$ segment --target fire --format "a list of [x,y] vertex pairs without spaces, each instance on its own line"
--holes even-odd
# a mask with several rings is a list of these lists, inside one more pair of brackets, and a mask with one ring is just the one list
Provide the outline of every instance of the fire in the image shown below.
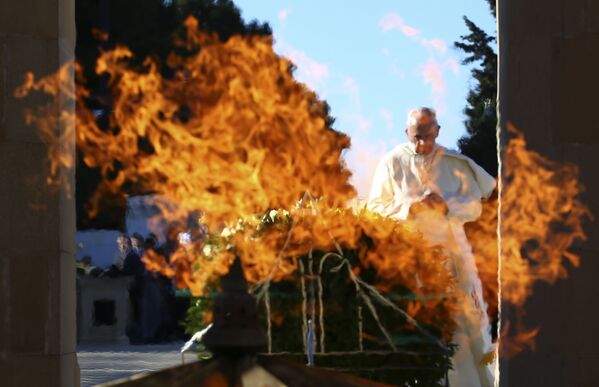
[[345,261],[359,282],[361,270],[374,269],[378,277],[371,291],[382,293],[392,291],[395,286],[401,286],[413,291],[415,300],[405,304],[407,314],[422,323],[431,324],[440,320],[450,321],[458,295],[446,296],[453,283],[444,266],[446,257],[440,248],[433,248],[425,242],[420,234],[406,225],[366,210],[356,211],[345,208],[332,208],[321,202],[301,203],[290,211],[272,211],[261,219],[254,217],[225,229],[220,235],[204,243],[203,248],[179,249],[172,257],[169,265],[156,253],[147,257],[147,264],[152,268],[174,276],[180,286],[190,288],[195,294],[204,294],[214,278],[224,273],[236,255],[243,257],[244,270],[249,283],[255,285],[291,278],[298,270],[298,257],[313,252],[317,252],[334,256],[341,266]]
[[[420,293],[445,295],[449,278],[444,272],[440,250],[428,247],[419,234],[396,222],[364,212],[356,213],[344,207],[355,195],[341,153],[350,146],[349,137],[328,127],[326,107],[315,94],[293,79],[290,62],[274,54],[271,38],[234,36],[225,42],[198,29],[198,22],[191,17],[186,23],[186,37],[177,42],[180,54],[171,54],[167,64],[175,75],[165,78],[160,65],[147,58],[141,69],[132,64],[132,52],[123,46],[103,53],[96,64],[96,73],[107,75],[112,107],[108,129],[99,127],[97,118],[84,102],[93,96],[85,87],[82,71],[72,64],[66,66],[55,76],[35,81],[31,74],[18,94],[68,83],[73,70],[77,77],[77,91],[67,95],[76,106],[76,144],[88,166],[101,168],[104,179],[95,196],[91,208],[93,215],[103,194],[121,194],[127,185],[134,184],[163,198],[158,204],[169,221],[177,226],[175,232],[187,228],[189,214],[199,210],[205,212],[201,221],[213,231],[208,240],[195,238],[193,244],[176,249],[168,261],[152,251],[144,259],[149,269],[162,271],[195,294],[203,294],[215,279],[226,272],[235,254],[242,256],[248,280],[253,284],[285,278],[297,270],[297,257],[313,250],[337,253],[342,261],[344,251],[354,250],[363,269],[374,268],[379,274],[378,286],[385,291],[399,284]],[[262,229],[256,221],[255,214],[269,213],[273,209],[288,209],[289,220]],[[47,112],[34,116],[43,133],[52,143],[61,144],[56,126],[48,125]],[[64,168],[72,167],[74,162],[51,153],[51,161]],[[224,227],[230,228],[240,226],[224,238],[213,234]],[[422,317],[434,309],[412,306],[410,310]],[[426,301],[430,307],[437,302],[429,297]],[[449,303],[447,297],[440,296],[438,302]],[[416,272],[424,286],[417,285]],[[303,196],[302,205],[294,206]]]
[[[176,74],[169,78],[163,77],[158,64],[148,59],[140,71],[131,64],[132,53],[123,46],[104,53],[97,62],[96,72],[107,75],[112,98],[112,109],[109,131],[99,128],[94,115],[83,103],[90,93],[83,88],[84,80],[79,79],[77,94],[77,148],[85,154],[85,163],[92,167],[101,167],[104,176],[115,175],[105,181],[97,192],[96,199],[107,192],[122,193],[124,184],[137,184],[151,192],[159,192],[173,202],[177,203],[182,212],[206,208],[207,223],[214,225],[259,213],[271,208],[290,208],[307,190],[316,196],[325,197],[331,205],[341,205],[356,193],[348,181],[350,173],[340,159],[341,153],[351,145],[349,138],[327,126],[325,106],[313,93],[292,78],[291,62],[274,54],[271,38],[234,36],[223,44],[216,36],[199,31],[195,19],[191,18],[186,21],[187,39],[177,43],[183,48],[198,51],[185,57],[171,54],[168,65]],[[63,85],[65,77],[59,76],[34,82],[31,75],[19,93],[52,85]],[[56,134],[55,126],[45,128],[48,115],[40,114],[43,134]],[[72,167],[72,160],[65,161],[53,154],[52,161]],[[73,66],[66,66],[60,73],[71,71]]]
[[49,103],[39,105],[36,110],[30,109],[25,110],[25,120],[28,125],[34,125],[38,127],[41,138],[48,145],[48,160],[49,174],[47,180],[48,186],[56,189],[61,187],[65,189],[67,196],[71,196],[72,187],[69,186],[66,172],[75,166],[75,143],[72,139],[75,131],[75,113],[69,108],[75,99],[75,88],[72,80],[75,68],[72,63],[63,66],[55,73],[36,82],[33,74],[27,73],[24,84],[16,90],[15,96],[22,99],[31,91],[42,91],[51,98]]
[[[533,293],[533,287],[536,282],[543,281],[552,284],[557,280],[567,277],[567,263],[577,268],[581,258],[569,250],[575,241],[586,239],[582,221],[591,217],[590,211],[577,197],[584,190],[578,180],[578,168],[574,165],[554,162],[527,148],[524,136],[508,123],[508,130],[512,136],[504,149],[503,160],[503,187],[499,207],[497,197],[485,204],[481,218],[475,223],[466,226],[466,230],[473,248],[482,281],[485,287],[485,298],[490,304],[490,313],[495,314],[497,310],[498,290],[498,254],[497,233],[498,207],[501,213],[501,300],[514,306],[516,319],[524,313],[524,303]],[[514,354],[527,347],[534,348],[533,340],[539,329],[527,330],[516,320],[511,331],[503,330],[502,349],[503,354]]]
[[[370,291],[392,291],[395,285],[409,288],[417,297],[404,306],[410,316],[427,323],[441,318],[448,322],[459,300],[445,296],[452,283],[445,269],[442,250],[427,243],[409,224],[381,217],[362,209],[345,208],[355,194],[342,154],[350,145],[349,137],[330,128],[326,106],[315,94],[293,79],[290,62],[274,54],[271,38],[234,36],[225,42],[198,29],[198,22],[191,17],[186,23],[186,37],[177,42],[179,54],[172,53],[166,65],[146,59],[141,69],[132,64],[132,53],[124,46],[102,53],[95,70],[106,75],[112,99],[109,128],[100,128],[95,115],[85,104],[92,97],[77,65],[67,64],[56,74],[36,81],[30,73],[16,95],[23,96],[37,89],[54,96],[56,102],[27,113],[27,121],[38,126],[49,147],[53,184],[64,185],[61,172],[74,166],[74,145],[67,140],[76,128],[76,145],[88,166],[101,168],[104,179],[91,204],[91,213],[97,212],[99,200],[105,193],[120,194],[131,184],[164,197],[161,207],[168,220],[183,230],[188,216],[203,209],[203,219],[194,219],[197,236],[192,244],[178,248],[168,261],[152,251],[144,259],[149,269],[162,271],[195,294],[203,294],[215,279],[226,272],[235,254],[241,255],[249,283],[257,284],[286,278],[298,269],[297,257],[313,251],[330,252],[341,262],[349,262],[347,253],[355,254],[356,260],[349,269],[358,280],[361,270],[375,269],[377,276],[375,286]],[[575,166],[554,163],[527,149],[522,135],[515,135],[504,148],[504,187],[501,197],[501,297],[506,301],[521,308],[538,280],[552,283],[567,276],[564,259],[577,267],[580,258],[568,250],[575,240],[585,238],[581,223],[589,210],[575,198],[581,191]],[[497,238],[498,200],[486,202],[481,219],[467,226],[491,315],[497,312],[498,281]],[[75,118],[62,107],[75,104],[78,111]],[[211,232],[206,240],[199,223],[205,223]],[[174,75],[165,78],[161,66],[168,66]],[[76,90],[71,81],[73,72],[77,78]],[[531,341],[536,330],[523,338]],[[255,214],[267,214],[270,222]]]
[[509,321],[502,327],[500,336],[501,338],[500,352],[502,357],[512,357],[526,350],[534,351],[536,347],[535,342],[535,338],[541,328],[537,327],[529,330],[519,323],[511,330],[512,325]]
[[[590,216],[589,209],[576,198],[584,190],[578,180],[578,167],[572,164],[562,164],[550,161],[535,152],[529,151],[525,148],[525,142],[522,135],[518,135],[510,141],[504,156],[506,187],[502,196],[502,293],[505,300],[521,305],[532,292],[532,283],[541,280],[553,283],[558,279],[567,277],[567,271],[564,265],[564,259],[574,266],[578,266],[580,257],[568,250],[577,239],[586,239],[582,224],[583,219]],[[527,280],[518,279],[524,272]],[[513,133],[517,133],[511,124],[509,130]]]

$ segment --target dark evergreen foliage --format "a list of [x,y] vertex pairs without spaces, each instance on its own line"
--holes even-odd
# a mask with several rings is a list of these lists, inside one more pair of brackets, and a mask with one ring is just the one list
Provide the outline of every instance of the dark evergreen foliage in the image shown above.
[[[476,83],[468,94],[466,107],[464,111],[466,118],[465,123],[467,134],[458,140],[458,146],[462,153],[470,157],[480,165],[489,173],[496,177],[498,172],[496,131],[497,121],[496,106],[497,84],[497,56],[492,45],[496,38],[489,35],[464,15],[464,21],[470,33],[460,37],[460,41],[454,43],[455,47],[463,51],[466,55],[462,62],[464,64],[476,64],[471,73]],[[487,0],[491,9],[492,14],[495,15],[495,1]]]

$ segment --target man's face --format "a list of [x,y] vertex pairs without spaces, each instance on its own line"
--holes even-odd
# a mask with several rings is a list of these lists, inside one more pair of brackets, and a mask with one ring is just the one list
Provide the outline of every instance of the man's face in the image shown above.
[[415,145],[416,153],[425,155],[431,153],[434,147],[436,138],[437,138],[439,131],[439,127],[432,118],[424,115],[418,119],[415,125],[412,125],[406,129],[406,133],[410,142]]
[[124,237],[118,237],[117,240],[118,247],[121,252],[124,252],[128,250],[130,246],[129,239]]
[[141,250],[143,246],[143,241],[137,238],[132,238],[131,240],[132,248],[136,250]]

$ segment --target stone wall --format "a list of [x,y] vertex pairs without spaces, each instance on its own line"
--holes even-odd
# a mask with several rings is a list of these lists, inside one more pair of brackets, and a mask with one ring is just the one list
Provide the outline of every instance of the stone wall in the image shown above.
[[[78,386],[79,378],[76,355],[75,302],[75,215],[74,198],[66,196],[63,189],[60,193],[50,193],[46,181],[49,171],[44,162],[47,158],[47,147],[40,139],[35,128],[24,123],[24,109],[45,101],[40,98],[14,99],[14,90],[23,80],[24,72],[31,71],[39,76],[55,72],[60,64],[73,59],[75,42],[74,0],[1,0],[0,5],[0,298],[0,373],[2,386]],[[72,172],[69,181],[74,182]]]
[[[499,72],[499,98],[500,124],[504,130],[508,120],[524,133],[530,148],[553,160],[574,162],[580,166],[581,180],[587,189],[582,200],[588,204],[595,215],[599,215],[599,179],[596,174],[599,163],[599,125],[595,118],[599,100],[599,2],[594,0],[557,0],[553,1],[531,0],[498,0],[499,42],[500,65]],[[501,386],[599,386],[599,339],[596,332],[599,311],[597,307],[599,298],[599,225],[596,221],[587,225],[586,229],[589,239],[575,248],[582,257],[581,268],[570,270],[570,278],[553,286],[539,284],[526,306],[528,327],[540,326],[536,351],[522,354],[511,360],[501,362]],[[510,317],[507,309],[505,319]]]

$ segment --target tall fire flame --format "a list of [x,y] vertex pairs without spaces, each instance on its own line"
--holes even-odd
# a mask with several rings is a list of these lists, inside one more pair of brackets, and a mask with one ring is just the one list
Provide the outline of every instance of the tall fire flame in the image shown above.
[[[473,248],[491,314],[496,315],[498,307],[498,270],[501,277],[501,300],[515,307],[515,315],[511,317],[518,319],[524,314],[524,303],[532,295],[535,283],[542,281],[552,284],[557,280],[567,277],[567,263],[577,268],[581,258],[570,250],[575,241],[587,239],[583,227],[583,220],[592,217],[588,208],[577,199],[583,188],[578,179],[578,167],[570,163],[559,163],[549,160],[538,153],[527,149],[524,137],[512,124],[508,123],[508,133],[511,137],[503,151],[503,186],[500,202],[496,196],[483,206],[483,213],[477,222],[466,225],[466,231]],[[537,328],[527,330],[519,321],[511,321],[502,328],[502,353],[507,356],[515,354],[527,347],[533,347]],[[499,245],[497,235],[498,213],[501,214],[500,236],[501,246],[500,263],[497,258]]]
[[[361,269],[374,269],[378,274],[377,287],[383,291],[400,284],[422,297],[403,306],[420,322],[439,320],[439,313],[447,313],[443,319],[449,321],[454,298],[445,297],[451,281],[444,269],[441,249],[429,247],[419,233],[403,225],[364,210],[356,212],[344,207],[356,195],[341,153],[350,146],[349,137],[328,127],[327,106],[312,92],[293,78],[291,62],[274,54],[271,38],[256,36],[245,37],[235,36],[222,43],[218,37],[199,30],[197,21],[191,18],[186,21],[186,37],[176,42],[178,54],[172,53],[168,58],[169,77],[163,76],[160,65],[147,58],[140,69],[128,48],[120,47],[103,53],[96,64],[96,72],[108,80],[112,108],[108,128],[100,127],[96,116],[86,103],[93,95],[86,88],[81,69],[69,63],[59,73],[36,81],[30,73],[17,94],[22,97],[32,90],[47,90],[50,86],[68,88],[73,71],[77,77],[76,95],[71,92],[68,96],[77,107],[76,117],[67,117],[76,122],[76,144],[88,166],[101,168],[104,179],[93,198],[91,210],[94,214],[103,195],[123,193],[129,184],[159,195],[162,215],[181,232],[190,226],[188,220],[193,214],[204,213],[202,218],[193,220],[197,234],[190,244],[180,246],[167,258],[151,250],[144,258],[149,269],[159,271],[173,278],[178,286],[188,288],[196,295],[204,294],[214,280],[226,272],[235,255],[241,256],[248,281],[254,285],[285,278],[298,269],[297,257],[313,251],[334,252],[340,263],[346,261],[345,252],[352,250],[357,256],[361,267],[351,267],[353,276],[358,276]],[[48,143],[60,144],[60,130],[49,119],[50,111],[28,112],[28,121],[39,125]],[[256,220],[256,214],[270,213],[275,209],[288,212],[289,220],[264,229]],[[73,165],[72,153],[58,154],[61,147],[52,147],[50,158],[57,172]],[[199,222],[210,230],[210,243],[204,240]],[[223,228],[234,232],[217,236]]]
[[[23,97],[33,90],[42,90],[61,101],[27,113],[27,121],[38,126],[49,146],[54,184],[65,184],[60,171],[74,166],[73,145],[65,149],[63,143],[76,130],[76,144],[88,166],[101,168],[104,179],[90,204],[92,213],[97,212],[100,198],[107,193],[118,194],[130,183],[166,199],[161,207],[168,220],[182,225],[191,213],[203,212],[202,222],[214,233],[226,230],[208,245],[202,237],[174,252],[169,261],[152,252],[144,258],[148,267],[174,277],[178,285],[201,295],[212,280],[226,272],[235,254],[241,255],[249,282],[256,284],[283,278],[298,269],[296,257],[312,250],[333,251],[343,259],[343,250],[354,249],[363,267],[376,269],[378,289],[387,290],[399,283],[427,300],[407,305],[408,313],[421,320],[430,320],[439,303],[450,312],[456,301],[445,297],[425,298],[425,294],[445,294],[451,282],[444,270],[442,250],[430,246],[408,225],[367,212],[344,208],[356,192],[349,182],[350,173],[343,162],[343,151],[351,145],[347,136],[328,127],[326,106],[316,95],[294,79],[289,61],[274,54],[271,38],[234,36],[225,42],[198,29],[198,22],[192,18],[186,20],[186,37],[175,43],[184,54],[171,54],[167,64],[174,75],[163,77],[160,65],[147,58],[141,68],[132,64],[132,52],[123,46],[101,54],[95,70],[107,77],[112,100],[109,128],[101,128],[93,111],[87,107],[86,100],[92,97],[77,65],[67,64],[56,74],[36,81],[31,73],[16,94]],[[554,163],[527,149],[522,135],[515,135],[504,148],[504,187],[501,197],[501,298],[521,308],[538,280],[552,282],[567,276],[564,259],[576,267],[580,259],[568,250],[576,239],[585,239],[581,220],[590,213],[576,198],[581,191],[575,166]],[[466,226],[492,315],[498,308],[498,251],[497,226],[499,202],[495,198],[486,203],[480,220]],[[266,228],[256,215],[273,213],[281,219]],[[61,109],[62,104],[76,104],[77,115]],[[73,72],[78,79],[75,94],[71,82]]]

